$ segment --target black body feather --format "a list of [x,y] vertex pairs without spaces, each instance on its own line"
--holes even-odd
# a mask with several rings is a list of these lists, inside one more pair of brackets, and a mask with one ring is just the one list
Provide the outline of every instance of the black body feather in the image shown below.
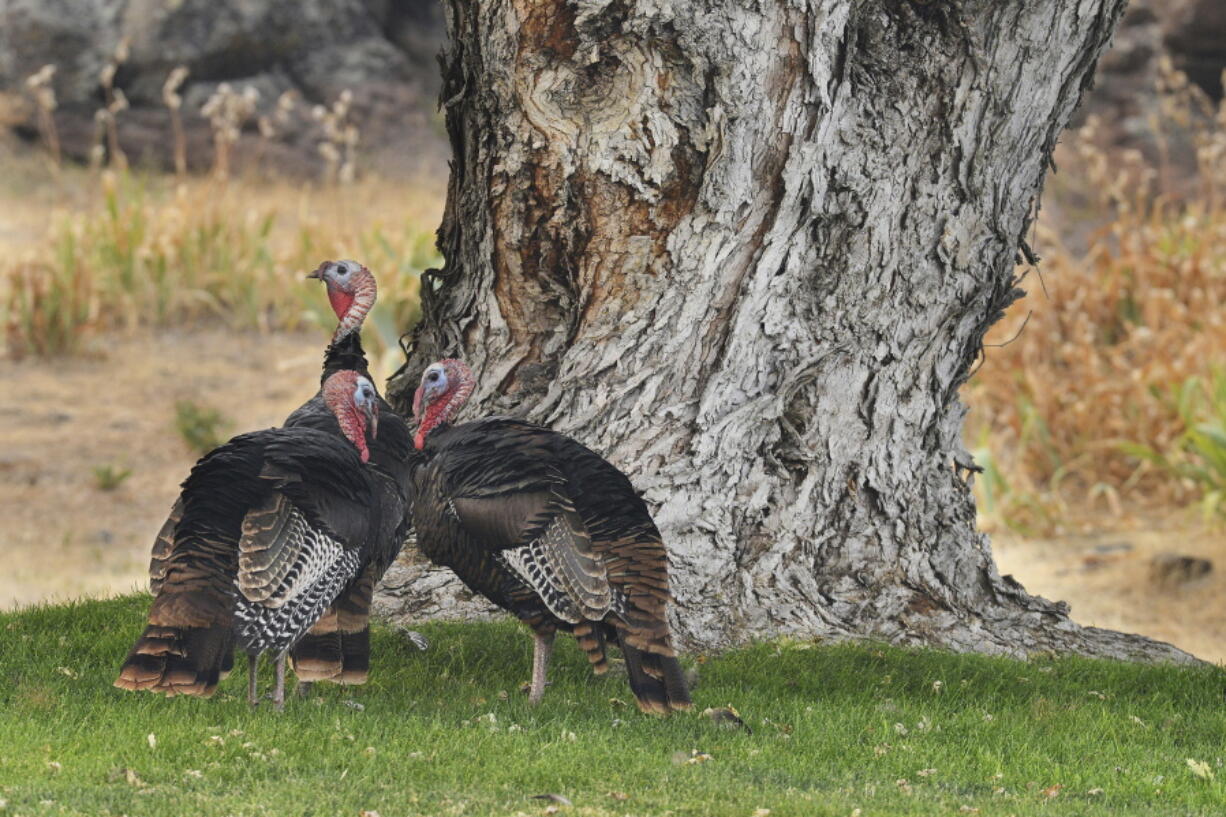
[[181,495],[155,547],[150,579],[156,593],[146,631],[125,660],[117,687],[209,696],[231,661],[234,646],[254,655],[266,651],[282,654],[314,624],[342,590],[360,576],[363,564],[385,554],[404,520],[404,498],[400,487],[385,475],[362,464],[354,446],[342,436],[307,427],[271,429],[240,435],[201,458],[183,484]]
[[688,708],[690,701],[669,637],[666,610],[669,601],[666,549],[647,508],[625,475],[598,455],[567,436],[514,419],[494,417],[456,426],[441,426],[427,435],[421,459],[413,464],[412,511],[419,549],[434,562],[450,567],[471,588],[526,622],[540,636],[548,638],[558,629],[574,633],[597,673],[607,668],[606,645],[611,642],[621,647],[640,708],[655,712]]

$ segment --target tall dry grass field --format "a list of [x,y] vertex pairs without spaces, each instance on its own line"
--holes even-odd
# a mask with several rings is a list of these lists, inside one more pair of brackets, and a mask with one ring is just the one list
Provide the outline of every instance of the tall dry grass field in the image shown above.
[[[981,504],[990,521],[1030,533],[1055,531],[1087,513],[1125,527],[1164,509],[1199,503],[1210,521],[1226,512],[1226,102],[1216,108],[1168,66],[1163,120],[1154,124],[1165,155],[1175,142],[1168,129],[1194,154],[1197,173],[1174,192],[1166,162],[1147,163],[1137,154],[1112,154],[1098,148],[1095,122],[1069,140],[1071,164],[1062,173],[1080,176],[1086,207],[1102,226],[1076,225],[1041,217],[1034,243],[1044,257],[1038,270],[1025,271],[1028,294],[989,335],[985,361],[967,390],[972,413],[967,438],[985,472],[977,478]],[[1086,251],[1071,248],[1078,227],[1092,229]]]
[[[379,278],[380,300],[367,325],[366,341],[377,371],[385,376],[394,368],[399,336],[416,322],[421,270],[442,264],[433,246],[441,204],[436,185],[368,180],[339,186],[250,179],[174,178],[107,170],[94,174],[69,170],[47,183],[59,189],[58,198],[24,227],[25,241],[13,241],[0,264],[0,319],[5,329],[4,350],[9,357],[72,355],[88,351],[113,333],[144,327],[216,326],[261,332],[313,327],[329,330],[334,320],[317,288],[304,285],[303,276],[325,258],[352,257],[370,266]],[[6,207],[31,207],[17,202],[22,192],[8,191]]]

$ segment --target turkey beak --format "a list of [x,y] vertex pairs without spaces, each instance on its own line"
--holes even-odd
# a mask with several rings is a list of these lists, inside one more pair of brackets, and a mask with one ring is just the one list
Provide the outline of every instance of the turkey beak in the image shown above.
[[306,279],[312,279],[323,280],[324,276],[324,271],[331,262],[325,261],[318,266],[315,270],[307,274]]

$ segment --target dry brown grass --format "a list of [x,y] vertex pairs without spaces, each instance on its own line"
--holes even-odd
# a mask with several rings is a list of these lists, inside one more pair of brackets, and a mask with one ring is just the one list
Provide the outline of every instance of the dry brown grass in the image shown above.
[[1217,110],[1170,71],[1166,104],[1170,123],[1179,125],[1183,141],[1194,146],[1199,173],[1189,195],[1176,197],[1163,188],[1164,168],[1147,166],[1137,154],[1115,156],[1096,147],[1094,122],[1071,141],[1079,161],[1063,172],[1084,172],[1095,210],[1109,215],[1108,224],[1093,234],[1087,253],[1072,251],[1060,237],[1069,225],[1040,221],[1037,243],[1044,257],[1040,276],[1032,272],[1026,280],[1030,293],[988,336],[988,358],[968,388],[972,415],[967,437],[988,470],[979,481],[982,502],[996,522],[1031,531],[1056,529],[1072,510],[1103,510],[1121,518],[1153,506],[1190,503],[1212,488],[1184,471],[1159,464],[1160,459],[1188,461],[1187,435],[1190,425],[1213,420],[1216,398],[1210,385],[1226,364],[1226,125],[1226,103]]
[[396,183],[373,178],[342,186],[230,179],[189,178],[183,181],[108,171],[96,176],[72,170],[58,180],[67,207],[43,214],[48,226],[0,261],[0,312],[9,356],[66,354],[84,351],[104,332],[205,323],[261,331],[315,325],[328,328],[333,320],[317,288],[305,284],[302,276],[325,258],[353,257],[369,265],[380,279],[380,301],[370,322],[368,346],[377,361],[392,361],[398,336],[416,320],[421,269],[441,263],[432,244],[441,205],[433,186]]

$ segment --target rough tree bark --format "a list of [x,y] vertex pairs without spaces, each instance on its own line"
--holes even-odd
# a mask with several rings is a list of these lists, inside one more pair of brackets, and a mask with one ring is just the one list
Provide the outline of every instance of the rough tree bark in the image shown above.
[[[1032,596],[994,566],[987,537],[977,531],[959,390],[981,352],[984,332],[1021,293],[1014,263],[1035,211],[1049,155],[1107,43],[1125,0],[789,0],[448,0],[443,100],[455,158],[440,241],[447,265],[424,285],[424,316],[390,394],[404,408],[424,365],[443,355],[462,355],[481,380],[469,416],[507,412],[549,425],[601,451],[627,472],[652,506],[671,552],[677,640],[693,650],[781,634],[867,638],[1015,655],[1050,649],[1132,658],[1188,659],[1170,645],[1073,624],[1064,605]],[[466,615],[485,610],[448,575],[409,563],[388,577],[381,609],[395,616]]]

